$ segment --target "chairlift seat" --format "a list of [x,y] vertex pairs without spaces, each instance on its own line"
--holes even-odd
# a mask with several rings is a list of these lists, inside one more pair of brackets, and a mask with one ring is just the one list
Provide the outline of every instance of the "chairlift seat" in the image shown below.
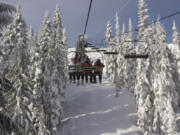
[[114,55],[117,55],[119,53],[117,52],[104,52],[104,54],[107,54],[112,55],[110,54]]
[[96,47],[93,47],[92,49],[96,49],[95,50],[100,48]]
[[137,59],[141,58],[142,59],[146,59],[150,56],[147,54],[128,54],[123,57],[126,59],[133,58]]

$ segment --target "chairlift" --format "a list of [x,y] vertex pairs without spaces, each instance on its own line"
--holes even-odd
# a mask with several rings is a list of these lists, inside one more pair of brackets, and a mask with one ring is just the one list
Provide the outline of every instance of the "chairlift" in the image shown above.
[[92,47],[90,48],[94,47],[94,45],[88,42],[87,46],[88,44],[88,47]]
[[103,50],[99,49],[95,51],[99,52],[105,52],[107,50]]
[[123,57],[126,59],[146,59],[150,56],[147,54],[127,54]]
[[[69,70],[70,71],[75,72],[73,73],[77,75],[78,78],[78,76],[80,71],[76,70],[79,68],[81,68],[84,70],[80,73],[81,75],[85,74],[86,70],[89,70],[89,68],[85,68],[84,60],[88,59],[87,58],[86,55],[87,57],[86,53],[93,52],[98,52],[96,51],[100,48],[94,46],[90,43],[86,42],[89,40],[87,40],[87,36],[84,34],[86,34],[86,30],[89,18],[90,10],[91,10],[92,0],[90,0],[90,2],[88,14],[86,21],[85,27],[83,35],[80,35],[79,38],[77,45],[76,52],[75,50],[76,54],[73,60],[74,65],[70,65],[68,66]],[[90,51],[85,48],[90,47],[94,50],[92,52],[90,49]],[[93,69],[94,73],[91,75],[95,76],[95,71],[97,72],[97,68],[96,71],[93,67],[92,71]],[[77,62],[79,61],[80,61],[78,65]],[[99,71],[99,73],[103,73],[101,72]],[[71,74],[71,72],[68,73]],[[71,78],[71,75],[70,76]]]
[[146,41],[141,41],[136,39],[134,40],[127,40],[123,42],[144,42]]
[[104,52],[104,54],[111,55],[117,55],[119,53],[117,52]]
[[88,47],[92,48],[96,46],[93,45],[92,44],[88,45]]
[[85,52],[85,53],[89,53],[94,52],[95,53],[97,51],[91,50],[93,51],[90,50]]
[[96,50],[100,48],[97,47],[93,47],[92,49]]

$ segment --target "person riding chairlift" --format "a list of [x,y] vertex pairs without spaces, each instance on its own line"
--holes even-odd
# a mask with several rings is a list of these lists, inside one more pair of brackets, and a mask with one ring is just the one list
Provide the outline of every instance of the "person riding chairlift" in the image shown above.
[[76,53],[75,57],[73,58],[73,62],[75,65],[78,61],[78,54]]
[[85,64],[85,73],[86,83],[88,83],[88,76],[90,76],[90,81],[92,84],[92,64],[90,63],[90,59],[88,59],[90,58],[86,59]]
[[84,83],[84,66],[79,57],[76,64],[75,63],[76,68],[77,80],[77,84],[79,87],[80,79],[81,77],[81,81],[83,85]]
[[[78,81],[78,74],[76,65],[78,62],[78,53],[76,53],[74,58],[71,59],[71,68],[69,70],[69,76],[70,82],[76,83],[76,77]],[[74,69],[73,67],[74,64]]]
[[97,60],[94,65],[94,83],[96,83],[96,75],[100,76],[99,77],[99,81],[101,84],[102,80],[102,73],[104,65],[105,64],[101,63],[100,59],[97,59]]
[[69,66],[69,79],[72,84],[72,82],[75,83],[76,81],[76,76],[75,65],[73,61],[73,59]]

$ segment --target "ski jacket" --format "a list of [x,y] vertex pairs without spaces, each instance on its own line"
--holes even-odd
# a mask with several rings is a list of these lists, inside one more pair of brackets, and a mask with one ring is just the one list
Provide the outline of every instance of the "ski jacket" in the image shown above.
[[73,63],[76,64],[77,64],[78,61],[76,57],[74,58],[73,59]]
[[94,72],[98,72],[102,73],[104,65],[101,63],[95,63],[94,68]]
[[85,74],[91,74],[92,72],[92,64],[88,63],[85,63]]

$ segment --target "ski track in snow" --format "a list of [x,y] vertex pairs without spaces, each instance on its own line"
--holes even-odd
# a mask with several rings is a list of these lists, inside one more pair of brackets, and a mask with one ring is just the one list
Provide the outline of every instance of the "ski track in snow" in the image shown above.
[[78,88],[76,84],[69,84],[65,91],[66,95],[66,99],[64,107],[65,114],[65,118],[62,123],[60,130],[61,135],[142,135],[142,131],[136,125],[137,117],[135,101],[133,94],[127,91],[121,91],[120,95],[117,99],[114,95],[115,91],[115,87],[109,83],[105,78],[102,84],[85,84],[84,86],[80,85]]

